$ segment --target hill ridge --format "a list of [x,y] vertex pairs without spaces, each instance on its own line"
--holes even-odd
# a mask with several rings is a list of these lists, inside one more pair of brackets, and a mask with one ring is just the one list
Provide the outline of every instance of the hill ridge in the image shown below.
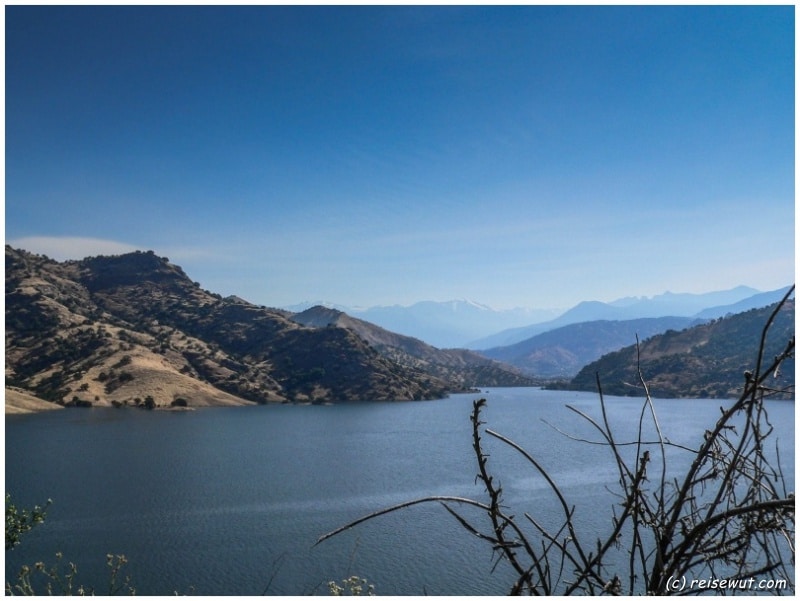
[[399,364],[414,369],[419,369],[431,375],[458,383],[462,388],[471,388],[475,386],[529,385],[534,381],[512,366],[465,349],[438,349],[417,338],[395,333],[336,309],[322,306],[315,306],[292,316],[293,320],[311,327],[341,327],[354,331],[372,347]]
[[[596,391],[596,377],[600,377],[603,392],[615,395],[643,395],[638,373],[639,368],[652,395],[664,398],[688,397],[731,398],[740,394],[745,372],[753,371],[762,331],[770,315],[779,303],[711,320],[706,323],[679,331],[670,330],[608,354],[584,366],[565,388],[576,390]],[[769,331],[763,356],[770,358],[779,355],[794,336],[795,301],[790,297],[780,309]],[[772,395],[781,398],[794,398],[795,361],[786,361],[779,372],[770,381],[769,386],[776,390]]]
[[609,352],[628,346],[637,337],[646,338],[670,329],[682,329],[706,321],[687,317],[667,316],[665,317],[643,318],[628,320],[595,320],[565,325],[542,333],[514,344],[480,351],[482,355],[516,366],[524,373],[543,378],[571,378],[585,365]]
[[[381,352],[348,327],[325,328],[307,327],[291,319],[291,312],[254,305],[236,297],[225,298],[201,288],[182,269],[150,251],[61,262],[6,246],[6,382],[58,404],[190,406],[231,405],[270,402],[334,402],[358,400],[405,400],[438,398],[468,386],[495,384],[478,381],[466,370],[452,366],[432,372],[393,360],[390,352]],[[508,375],[508,382],[532,384],[531,380],[495,363],[496,375]]]

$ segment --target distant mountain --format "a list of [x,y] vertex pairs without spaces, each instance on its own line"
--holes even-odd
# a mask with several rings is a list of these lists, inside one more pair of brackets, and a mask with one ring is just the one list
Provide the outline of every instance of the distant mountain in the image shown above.
[[301,312],[313,306],[324,306],[342,311],[350,315],[377,325],[385,329],[422,340],[438,348],[463,348],[472,340],[506,329],[552,319],[560,313],[554,309],[530,309],[520,308],[505,310],[495,310],[488,306],[468,300],[453,300],[444,302],[421,301],[409,306],[395,305],[391,306],[353,307],[322,301],[306,302],[284,308],[293,312]]
[[515,344],[547,331],[570,324],[601,320],[623,321],[635,319],[670,316],[709,319],[720,317],[730,312],[734,312],[778,302],[787,288],[762,293],[748,286],[740,286],[733,289],[702,294],[677,294],[668,292],[651,298],[645,297],[630,297],[607,303],[596,301],[583,301],[553,320],[502,331],[490,336],[471,342],[467,347],[473,349],[488,349]]
[[529,381],[487,360],[487,383],[480,382],[474,361],[465,361],[461,372],[454,361],[437,376],[429,365],[427,370],[393,360],[389,341],[380,351],[361,334],[350,328],[306,326],[296,322],[290,312],[256,306],[234,296],[225,298],[202,289],[177,266],[149,251],[60,262],[6,246],[6,386],[61,405],[203,406],[274,402],[333,402],[353,400],[394,400],[439,398],[451,390],[462,390],[465,382],[491,386],[501,372],[515,376],[514,382]]
[[[722,318],[680,331],[670,330],[642,342],[639,347],[640,367],[652,396],[665,398],[686,397],[704,397],[727,398],[738,396],[742,390],[745,372],[754,370],[761,333],[775,305],[771,305]],[[608,354],[584,367],[567,386],[571,389],[595,391],[597,373],[604,392],[613,395],[643,395],[637,372],[637,350],[635,344]],[[764,356],[769,361],[784,350],[789,339],[794,337],[794,300],[790,299],[780,312],[770,330]],[[785,361],[779,374],[769,380],[768,386],[779,390],[794,385],[795,370],[794,360]]]
[[652,297],[629,297],[612,301],[609,305],[620,308],[632,309],[639,313],[638,317],[653,317],[667,315],[693,315],[707,307],[718,305],[729,305],[759,293],[756,289],[742,285],[729,290],[717,291],[699,294],[666,292]]
[[542,378],[571,378],[586,364],[599,358],[607,353],[630,345],[637,337],[641,340],[670,329],[680,330],[703,321],[688,317],[658,317],[619,321],[603,320],[589,321],[572,324],[548,331],[512,345],[480,351],[482,355],[513,365],[525,373]]
[[732,304],[710,307],[699,312],[694,316],[701,319],[712,319],[725,316],[731,314],[741,313],[751,309],[764,307],[773,304],[782,298],[786,293],[790,287],[788,286],[777,290],[755,294]]
[[313,307],[321,306],[323,307],[335,309],[343,312],[350,313],[354,312],[354,308],[323,300],[316,300],[312,301],[305,301],[291,305],[280,307],[290,313],[301,313]]
[[366,321],[352,317],[341,311],[329,307],[315,306],[292,316],[292,320],[308,327],[321,328],[339,327],[354,332],[382,355],[394,362],[464,388],[495,386],[527,386],[535,384],[531,378],[523,375],[516,369],[467,350],[440,350],[418,339],[394,333]]

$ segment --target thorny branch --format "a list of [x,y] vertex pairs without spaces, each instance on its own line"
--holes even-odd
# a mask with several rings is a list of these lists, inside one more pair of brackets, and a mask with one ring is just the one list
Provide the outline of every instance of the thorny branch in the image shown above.
[[[614,437],[598,376],[597,381],[602,418],[600,422],[574,407],[566,406],[600,433],[601,440],[593,441],[564,434],[571,439],[608,448],[619,474],[621,510],[612,509],[609,535],[584,543],[575,523],[575,510],[547,470],[521,446],[491,429],[484,432],[520,453],[545,480],[561,509],[563,521],[555,532],[549,532],[538,520],[524,512],[535,531],[527,535],[519,522],[502,509],[502,488],[494,482],[482,443],[480,411],[486,406],[485,398],[474,402],[472,415],[473,449],[477,460],[479,480],[488,496],[488,503],[462,497],[434,496],[417,499],[372,513],[320,537],[317,544],[339,533],[378,516],[426,502],[439,502],[467,531],[490,543],[493,550],[515,570],[517,578],[510,589],[510,594],[673,594],[669,583],[681,578],[762,577],[785,583],[785,588],[772,592],[794,594],[794,494],[787,492],[777,446],[774,466],[763,453],[772,430],[763,402],[774,390],[765,384],[794,353],[794,336],[786,344],[784,350],[765,367],[764,354],[769,328],[794,291],[794,285],[772,312],[762,332],[754,370],[746,374],[745,387],[740,397],[722,413],[712,430],[707,430],[697,450],[671,443],[663,434],[648,388],[637,361],[637,371],[646,396],[638,421],[638,440],[620,442]],[[691,464],[681,478],[668,479],[667,448],[695,454]],[[455,511],[453,505],[476,506],[489,516],[490,533],[484,532]],[[654,453],[658,453],[659,475],[653,487],[646,474]],[[626,575],[606,567],[623,565],[609,560],[612,553],[627,555]],[[644,440],[644,424],[649,418],[656,432],[655,440]],[[636,449],[632,462],[626,461],[621,449],[632,446]],[[685,590],[679,594],[697,594],[703,591]]]

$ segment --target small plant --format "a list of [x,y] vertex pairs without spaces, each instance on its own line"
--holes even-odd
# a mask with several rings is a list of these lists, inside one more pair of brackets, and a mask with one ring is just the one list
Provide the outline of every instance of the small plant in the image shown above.
[[10,493],[6,493],[5,497],[6,513],[6,523],[5,546],[7,551],[12,549],[20,543],[21,536],[30,530],[35,526],[44,522],[46,515],[46,509],[53,503],[49,498],[44,507],[36,506],[31,510],[19,509],[12,501]]
[[74,585],[74,579],[77,573],[77,567],[71,561],[67,564],[65,574],[62,564],[63,556],[60,552],[56,554],[56,562],[49,569],[43,561],[36,562],[33,566],[23,565],[19,573],[15,584],[6,583],[6,595],[11,596],[15,595],[34,596],[38,594],[37,590],[38,580],[43,580],[43,594],[65,596],[75,594],[82,595],[86,594],[86,590],[81,586]]
[[132,359],[130,355],[126,354],[116,363],[111,367],[114,368],[119,368],[128,365],[132,362]]
[[99,592],[91,587],[76,583],[76,577],[78,573],[77,566],[72,562],[63,563],[63,553],[57,552],[55,563],[48,567],[44,562],[40,561],[33,564],[33,566],[23,565],[14,584],[6,582],[6,595],[38,596],[44,594],[61,596],[106,594],[110,596],[120,594],[135,595],[135,589],[131,584],[130,576],[122,574],[127,564],[126,556],[107,554],[106,559],[106,564],[109,570],[109,584],[106,592]]
[[355,576],[342,580],[341,585],[332,580],[328,584],[329,593],[333,596],[375,596],[375,588],[373,584],[369,584],[366,579]]
[[[14,584],[6,580],[6,595],[21,595],[30,596],[43,594],[64,596],[75,595],[95,595],[94,589],[74,583],[78,571],[76,566],[72,561],[63,566],[63,554],[59,552],[55,554],[56,562],[49,567],[41,560],[31,566],[23,565]],[[12,503],[10,494],[6,492],[6,550],[8,551],[19,545],[21,537],[34,526],[44,522],[46,516],[45,509],[53,502],[49,499],[44,508],[37,506],[32,510],[19,509]],[[135,595],[135,590],[130,583],[130,576],[122,574],[127,563],[126,556],[107,554],[106,563],[109,570],[109,585],[106,594],[110,595],[123,594]]]

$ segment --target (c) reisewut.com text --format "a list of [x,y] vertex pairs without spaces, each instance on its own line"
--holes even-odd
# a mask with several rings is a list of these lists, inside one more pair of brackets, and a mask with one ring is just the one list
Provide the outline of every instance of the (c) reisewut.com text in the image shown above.
[[753,577],[743,578],[688,578],[684,576],[670,578],[667,583],[668,589],[673,592],[712,590],[719,591],[727,590],[732,591],[736,590],[743,591],[776,591],[785,590],[789,587],[786,579],[758,579]]

